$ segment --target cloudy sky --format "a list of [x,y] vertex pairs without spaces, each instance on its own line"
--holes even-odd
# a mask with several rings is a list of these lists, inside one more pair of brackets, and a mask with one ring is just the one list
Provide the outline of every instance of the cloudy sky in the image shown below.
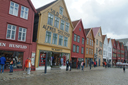
[[[128,0],[65,0],[66,5],[71,19],[72,21],[80,19],[82,19],[84,27],[86,28],[97,27],[101,26],[102,30],[102,34],[105,35],[105,34],[110,38],[120,39],[121,38],[128,38]],[[31,0],[36,9],[37,8],[38,8],[55,0]]]

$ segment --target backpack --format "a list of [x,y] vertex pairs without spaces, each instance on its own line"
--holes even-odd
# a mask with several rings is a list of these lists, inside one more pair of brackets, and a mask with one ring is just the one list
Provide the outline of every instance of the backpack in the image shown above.
[[85,66],[85,63],[83,63],[83,66]]

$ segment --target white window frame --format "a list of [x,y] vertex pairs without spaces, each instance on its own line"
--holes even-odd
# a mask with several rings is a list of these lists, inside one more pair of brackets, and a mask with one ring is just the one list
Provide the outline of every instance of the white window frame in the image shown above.
[[[11,1],[10,3],[9,14],[16,16],[18,16],[19,4],[16,3]],[[10,5],[13,3],[15,5]],[[18,5],[18,7],[15,6]],[[12,10],[10,9],[13,8]],[[17,9],[17,10],[16,11],[16,9]],[[11,12],[12,12],[12,13],[11,14]]]
[[[51,35],[53,34],[50,31],[46,31],[46,36],[45,36],[45,43],[51,43]],[[47,33],[50,33],[50,34],[48,34],[48,39],[47,39]],[[50,35],[50,39],[49,39],[49,35]],[[50,40],[50,41],[49,41]]]
[[[62,40],[61,45],[62,47],[63,43],[63,36],[61,35],[59,35],[59,43],[61,39]],[[60,46],[60,43],[59,44]]]
[[55,18],[54,27],[59,28],[59,23],[60,17],[59,19],[56,15]]
[[61,23],[60,28],[62,30],[64,30],[65,21],[61,19]]
[[[29,8],[22,6],[21,6],[21,10],[20,17],[27,20],[28,18]],[[22,16],[21,12],[22,13],[23,10],[23,16]],[[22,7],[24,7],[24,11],[22,8]],[[27,8],[27,12],[26,10]],[[26,15],[26,13],[27,13],[27,14]]]
[[[56,44],[57,46],[58,35],[59,34],[53,33],[53,35],[52,44]],[[56,40],[54,39],[56,38]],[[57,36],[57,37],[56,37],[56,36]]]
[[77,46],[77,53],[79,53],[79,46]]
[[64,37],[64,46],[67,47],[68,45],[68,37]]
[[[26,28],[19,27],[18,37],[18,41],[27,41],[26,40],[27,29]],[[21,36],[21,40],[19,40],[19,33],[21,32]],[[24,39],[25,40],[22,39],[23,37],[23,33],[25,33]],[[20,32],[20,28],[22,29]],[[25,29],[25,32],[24,31]]]
[[77,38],[77,42],[80,42],[80,36],[78,34]]
[[84,38],[82,38],[82,44],[84,44]]
[[67,21],[66,24],[65,31],[68,32],[69,32],[69,23]]
[[[54,15],[50,13],[48,13],[48,19],[47,24],[49,24],[49,25],[53,26],[53,21]],[[49,20],[50,18],[50,22]]]
[[[6,39],[9,39],[15,40],[16,32],[16,28],[18,27],[14,25],[8,24],[7,27],[7,30]],[[10,37],[9,38],[7,37],[8,35],[8,30],[10,30]],[[13,34],[12,31],[15,31],[14,35],[14,39],[11,38]],[[10,29],[8,26],[10,25],[11,27]],[[14,30],[13,28],[14,26],[15,28]]]
[[60,6],[60,9],[59,14],[63,15],[63,7]]
[[81,54],[83,54],[84,50],[83,46],[82,48],[81,46]]

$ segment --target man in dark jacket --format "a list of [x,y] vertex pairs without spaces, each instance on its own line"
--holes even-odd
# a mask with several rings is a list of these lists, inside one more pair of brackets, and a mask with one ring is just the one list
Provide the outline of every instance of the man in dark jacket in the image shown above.
[[4,67],[6,60],[4,56],[4,54],[2,54],[2,57],[0,59],[0,73],[1,71],[1,67],[2,69],[2,74],[4,71]]
[[69,65],[69,58],[66,62],[66,71],[68,71]]

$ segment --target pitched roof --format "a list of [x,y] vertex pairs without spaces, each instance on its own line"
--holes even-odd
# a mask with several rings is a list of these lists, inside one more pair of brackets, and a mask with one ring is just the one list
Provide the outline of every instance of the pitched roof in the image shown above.
[[37,10],[37,14],[38,13],[43,10],[50,6],[58,0],[56,0],[52,2],[41,7],[35,10]]
[[112,43],[113,46],[115,39],[111,39]]
[[75,20],[77,21],[72,21],[72,23],[74,27],[74,29],[80,20]]
[[90,28],[86,29],[84,29],[85,33],[86,37],[87,36],[88,32],[92,29]]
[[110,39],[111,38],[108,38],[108,44]]
[[29,3],[35,13],[37,13],[37,12],[31,1],[32,0],[28,0]]
[[107,35],[102,35],[102,40],[104,43],[104,40],[106,36]]
[[101,27],[94,27],[92,28],[94,36],[95,37],[97,33],[100,28]]

